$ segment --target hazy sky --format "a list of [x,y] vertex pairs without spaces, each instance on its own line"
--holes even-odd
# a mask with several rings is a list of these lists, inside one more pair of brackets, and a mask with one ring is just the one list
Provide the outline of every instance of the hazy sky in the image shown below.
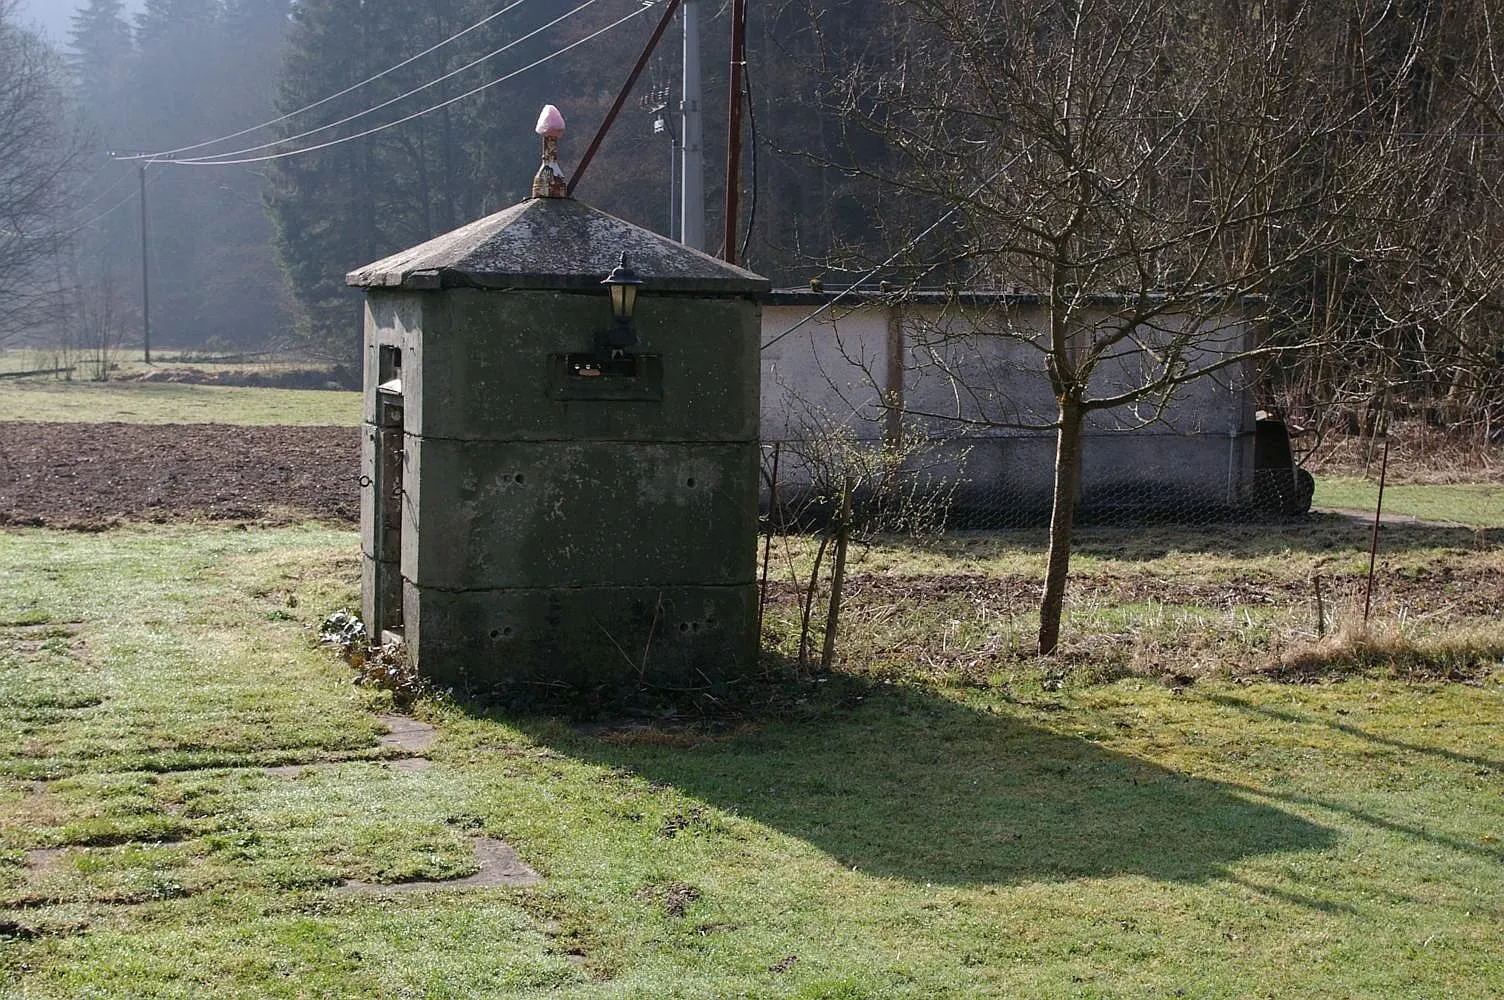
[[[83,0],[21,0],[20,11],[23,17],[42,26],[55,43],[65,43],[72,14]],[[140,0],[126,0],[126,8],[133,13],[140,7]]]

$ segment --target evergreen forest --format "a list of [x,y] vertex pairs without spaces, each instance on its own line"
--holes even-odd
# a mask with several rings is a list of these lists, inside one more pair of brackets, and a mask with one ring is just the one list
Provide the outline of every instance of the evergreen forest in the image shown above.
[[[1212,294],[1267,302],[1269,341],[1290,348],[1270,373],[1296,410],[1342,402],[1354,421],[1397,400],[1436,421],[1495,435],[1504,424],[1504,188],[1504,47],[1495,0],[1450,5],[1437,0],[1196,0],[783,0],[750,9],[739,188],[741,261],[781,285],[883,280],[891,287],[1021,288],[1046,294],[1068,321],[1072,295],[1108,290],[1159,302]],[[0,0],[0,154],[9,150],[0,213],[0,261],[14,278],[0,305],[3,341],[112,337],[134,350],[148,307],[150,339],[161,346],[245,351],[290,345],[348,360],[359,341],[359,297],[344,286],[345,272],[526,198],[539,153],[533,126],[542,104],[557,104],[570,124],[561,158],[571,171],[666,9],[664,0],[424,0],[148,0],[136,11],[119,0],[80,0],[65,39],[52,45],[25,25],[14,0]],[[661,233],[672,232],[681,53],[676,25],[657,48],[575,196]],[[707,253],[721,250],[732,4],[701,4]]]

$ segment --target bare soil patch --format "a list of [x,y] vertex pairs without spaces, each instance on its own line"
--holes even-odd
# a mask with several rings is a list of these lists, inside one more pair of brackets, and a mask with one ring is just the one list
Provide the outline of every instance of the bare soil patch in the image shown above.
[[[196,520],[277,523],[311,520],[356,523],[359,511],[359,430],[348,427],[100,424],[0,422],[0,524],[99,531],[122,523]],[[1088,573],[1074,577],[1075,596],[1107,603],[1146,601],[1225,608],[1256,604],[1296,605],[1311,599],[1307,580],[1242,580],[1211,584],[1116,575],[1097,578]],[[1478,616],[1504,608],[1504,573],[1489,563],[1460,562],[1419,571],[1381,570],[1374,595],[1379,602],[1426,614]],[[1026,609],[1037,603],[1038,580],[969,574],[882,576],[855,574],[847,586],[850,599],[858,604],[934,602],[984,606],[990,610]],[[795,587],[774,581],[775,599],[794,600]]]
[[349,427],[254,427],[210,424],[172,425],[0,422],[0,525],[49,527],[79,530],[101,530],[124,523],[198,520],[283,523],[311,520],[355,523],[359,510],[359,431]]
[[[1248,606],[1302,607],[1313,602],[1312,583],[1306,579],[1270,579],[1205,582],[1170,580],[1145,574],[1113,575],[1082,573],[1073,575],[1069,592],[1074,601],[1105,607],[1138,604],[1186,605],[1230,612]],[[921,604],[952,608],[958,613],[1026,613],[1038,607],[1040,580],[1030,577],[958,573],[914,575],[854,575],[847,579],[845,593],[851,607],[910,606]],[[1375,574],[1374,605],[1390,613],[1397,610],[1446,618],[1490,616],[1504,606],[1504,571],[1488,563],[1459,563],[1410,571],[1386,567]],[[1326,598],[1334,607],[1362,582],[1357,576],[1326,579]],[[770,589],[776,599],[793,603],[801,597],[799,589],[785,582],[772,582]]]

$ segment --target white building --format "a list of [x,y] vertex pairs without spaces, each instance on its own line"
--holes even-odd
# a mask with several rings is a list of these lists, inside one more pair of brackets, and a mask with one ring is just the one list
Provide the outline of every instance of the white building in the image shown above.
[[[903,434],[930,438],[929,459],[955,487],[956,516],[961,523],[1008,524],[1042,520],[1049,510],[1054,466],[1056,405],[1039,345],[1048,315],[1033,295],[924,292],[845,294],[782,289],[764,299],[761,433],[765,444],[797,441],[817,427],[844,426],[858,440],[874,445]],[[1246,513],[1255,506],[1255,436],[1283,430],[1256,419],[1250,362],[1240,361],[1178,386],[1168,395],[1091,413],[1084,434],[1081,516],[1207,520]],[[1164,356],[1144,347],[1177,338],[1187,345],[1180,360],[1193,372],[1244,353],[1256,342],[1258,308],[1245,302],[1200,315],[1160,317],[1159,328],[1097,369],[1092,396],[1107,396],[1138,386]],[[796,459],[783,461],[779,489],[795,494],[811,477]],[[1109,323],[1112,303],[1104,298],[1100,318]],[[1286,456],[1279,482],[1295,476]],[[1267,449],[1261,447],[1259,465],[1268,465]]]

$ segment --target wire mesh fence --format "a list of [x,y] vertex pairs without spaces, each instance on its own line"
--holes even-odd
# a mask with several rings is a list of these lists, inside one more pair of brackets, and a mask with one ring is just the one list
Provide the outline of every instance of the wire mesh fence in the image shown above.
[[[945,450],[975,441],[921,441],[899,454],[876,443],[781,441],[763,444],[764,535],[759,548],[764,643],[816,673],[839,661],[860,674],[923,675],[963,684],[1006,685],[1019,669],[1043,670],[1045,681],[1220,670],[1249,671],[1281,679],[1317,678],[1356,666],[1424,677],[1481,678],[1504,661],[1495,619],[1504,591],[1504,477],[1494,475],[1504,454],[1453,455],[1450,478],[1440,486],[1426,460],[1440,445],[1423,448],[1411,428],[1387,450],[1406,459],[1396,469],[1385,462],[1385,443],[1351,443],[1346,450],[1373,460],[1365,467],[1332,461],[1330,440],[1314,478],[1296,466],[1249,477],[1243,494],[1167,495],[1147,483],[1085,482],[1059,653],[1036,660],[1042,586],[1047,564],[1047,509],[1019,503],[1013,482],[992,480]],[[1278,491],[1288,484],[1307,505],[1326,468],[1331,473],[1312,514],[1286,513]],[[849,558],[838,558],[843,529],[852,545]]]
[[[1028,528],[1049,523],[1055,491],[1055,441],[1046,435],[915,437],[863,440],[841,433],[763,442],[761,510],[778,527],[814,524],[848,491],[858,521],[876,531],[920,532],[948,528]],[[1206,525],[1215,523],[1278,520],[1302,515],[1310,509],[1315,489],[1315,478],[1295,461],[1281,427],[1253,433],[1185,434],[1149,430],[1085,436],[1075,511],[1076,523],[1111,525],[1156,524]]]

